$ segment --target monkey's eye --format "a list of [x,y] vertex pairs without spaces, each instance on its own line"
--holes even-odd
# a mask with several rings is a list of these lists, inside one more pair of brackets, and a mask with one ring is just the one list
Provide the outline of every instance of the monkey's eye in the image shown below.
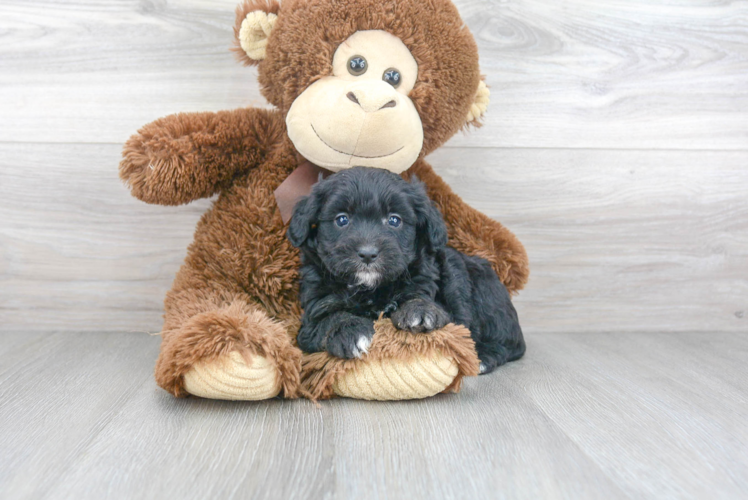
[[383,80],[391,85],[396,88],[400,85],[401,81],[401,75],[399,71],[394,68],[390,68],[384,72],[383,76]]
[[355,55],[350,58],[347,65],[349,73],[355,76],[359,76],[365,73],[367,69],[367,63],[365,59],[361,56]]
[[395,215],[390,215],[387,221],[388,225],[396,228],[401,226],[402,220],[399,216]]
[[347,226],[349,223],[349,217],[345,214],[340,214],[335,218],[335,222],[337,226],[342,228],[343,227]]

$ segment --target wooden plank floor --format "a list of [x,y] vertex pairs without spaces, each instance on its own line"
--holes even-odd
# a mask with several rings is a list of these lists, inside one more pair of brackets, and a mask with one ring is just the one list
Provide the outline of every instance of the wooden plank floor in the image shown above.
[[528,336],[528,356],[488,376],[469,379],[460,395],[441,395],[427,400],[392,403],[336,400],[315,405],[307,401],[222,402],[193,398],[178,400],[157,388],[151,376],[159,339],[140,334],[65,333],[48,334],[6,333],[0,346],[0,495],[3,499],[30,498],[312,498],[557,498],[580,499],[744,498],[748,487],[748,336],[735,333],[629,334],[539,334]]

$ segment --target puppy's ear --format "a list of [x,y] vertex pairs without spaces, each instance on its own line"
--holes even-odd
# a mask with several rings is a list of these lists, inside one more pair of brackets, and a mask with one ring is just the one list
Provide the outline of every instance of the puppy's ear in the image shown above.
[[422,223],[429,246],[431,250],[436,250],[445,247],[448,241],[448,235],[446,226],[441,214],[433,202],[428,199],[428,204],[423,214],[423,219]]
[[287,237],[294,246],[298,248],[305,244],[312,231],[312,225],[316,224],[318,205],[313,194],[299,200],[295,206],[290,224],[287,233]]
[[423,240],[432,251],[446,246],[448,241],[448,235],[446,225],[441,214],[435,204],[429,199],[424,185],[417,177],[413,176],[411,180],[411,184],[414,192],[414,204],[418,219],[417,224],[417,229],[419,236],[419,240]]

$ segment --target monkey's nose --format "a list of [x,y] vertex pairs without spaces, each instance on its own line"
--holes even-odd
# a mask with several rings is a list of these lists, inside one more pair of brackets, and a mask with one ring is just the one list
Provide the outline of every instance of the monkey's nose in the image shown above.
[[360,105],[360,103],[357,97],[354,93],[355,92],[348,92],[347,94],[347,98],[356,104]]
[[345,95],[349,100],[358,105],[366,112],[372,112],[387,108],[395,108],[397,105],[397,100],[391,99],[384,103],[382,103],[383,99],[378,96],[374,96],[374,98],[368,98],[359,92],[358,94],[354,91],[350,91]]
[[377,259],[378,255],[378,249],[373,246],[368,245],[361,247],[358,251],[358,255],[363,263],[368,264],[373,262]]

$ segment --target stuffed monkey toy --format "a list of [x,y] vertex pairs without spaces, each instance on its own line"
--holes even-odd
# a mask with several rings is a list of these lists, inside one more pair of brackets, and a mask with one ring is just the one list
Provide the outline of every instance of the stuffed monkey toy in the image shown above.
[[288,216],[296,199],[307,193],[320,174],[358,166],[381,167],[407,177],[418,175],[444,216],[453,248],[488,260],[511,293],[524,286],[529,272],[526,252],[515,236],[500,224],[466,205],[423,159],[467,125],[478,125],[488,103],[489,92],[480,75],[476,43],[450,0],[283,0],[245,0],[237,9],[234,49],[245,65],[257,65],[261,91],[275,109],[245,108],[220,112],[180,113],[161,118],[141,128],[125,145],[119,173],[135,197],[150,204],[177,205],[218,194],[214,204],[199,222],[186,258],[165,300],[165,319],[156,371],[157,384],[179,398],[191,394],[215,399],[260,400],[277,396],[325,398],[335,395],[380,400],[419,398],[458,388],[462,375],[476,375],[478,362],[468,331],[454,324],[425,335],[397,331],[388,320],[378,320],[370,351],[359,359],[336,359],[324,352],[304,356],[294,343],[302,311],[297,300],[299,253],[285,237]]

